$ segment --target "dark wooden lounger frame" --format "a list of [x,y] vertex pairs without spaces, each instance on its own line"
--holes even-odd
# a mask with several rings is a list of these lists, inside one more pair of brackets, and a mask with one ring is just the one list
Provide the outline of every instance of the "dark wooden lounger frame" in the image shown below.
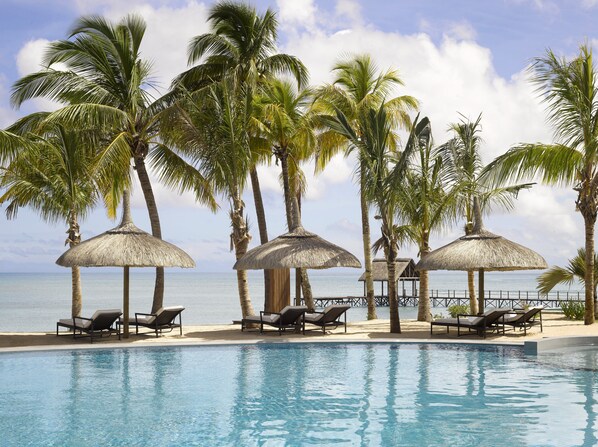
[[[56,336],[73,336],[73,338],[80,338],[89,337],[92,344],[94,337],[101,338],[105,335],[108,337],[113,334],[117,335],[119,340],[121,340],[121,335],[120,326],[118,323],[118,316],[109,328],[96,329],[95,320],[90,318],[76,317],[77,319],[91,322],[90,326],[86,328],[77,325],[74,317],[72,320],[72,324],[68,324],[63,322],[57,322],[56,331]],[[70,330],[70,333],[60,333],[59,330],[60,326]]]
[[524,335],[527,335],[527,330],[532,328],[533,326],[540,325],[540,331],[543,332],[542,312],[543,308],[541,307],[537,307],[527,310],[524,309],[515,309],[511,312],[520,316],[516,320],[508,321],[504,321],[504,325],[512,326],[514,331],[517,328],[524,330]]
[[[171,332],[178,327],[180,331],[180,335],[183,336],[182,323],[182,319],[181,315],[184,308],[176,311],[175,315],[169,316],[168,313],[172,314],[175,310],[164,310],[161,314],[153,313],[135,313],[135,322],[130,321],[130,325],[135,325],[136,334],[139,334],[139,327],[144,327],[150,329],[154,332],[156,337],[163,333],[167,333]],[[138,320],[139,316],[156,317],[152,323],[145,323]],[[178,315],[178,323],[175,322]]]
[[[508,311],[504,310],[504,314],[502,310],[499,315],[493,315],[498,311],[494,311],[485,315],[458,314],[455,322],[439,321],[431,321],[430,334],[433,335],[433,330],[434,326],[446,326],[446,333],[449,333],[450,327],[457,327],[458,336],[469,335],[475,330],[476,335],[486,337],[487,332],[492,332],[497,331],[499,334],[501,327],[503,335],[505,333],[504,316]],[[482,320],[472,324],[471,324],[468,319],[470,317],[482,318]],[[467,328],[468,332],[464,334],[460,333],[462,328]]]
[[[288,329],[295,329],[297,326],[297,321],[301,318],[301,323],[302,333],[305,334],[305,318],[304,320],[305,310],[303,310],[292,320],[284,320],[285,314],[278,312],[272,312],[260,311],[260,317],[258,321],[257,318],[245,318],[241,320],[241,330],[244,331],[249,324],[260,324],[260,334],[262,334],[264,330],[264,325],[272,326],[277,328],[280,335]],[[279,319],[275,322],[263,321],[263,315],[279,315]],[[293,309],[286,312],[296,311]]]
[[[327,327],[334,327],[335,330],[339,326],[344,325],[344,332],[347,333],[347,311],[352,307],[348,305],[344,306],[336,306],[331,309],[327,312],[323,311],[318,312],[318,311],[312,313],[317,314],[324,314],[324,322],[318,322],[306,321],[307,325],[308,324],[316,325],[321,327],[324,335]],[[332,314],[334,318],[330,319],[326,318],[328,314]],[[344,316],[344,320],[341,321],[341,316]],[[335,314],[339,311],[338,315]]]

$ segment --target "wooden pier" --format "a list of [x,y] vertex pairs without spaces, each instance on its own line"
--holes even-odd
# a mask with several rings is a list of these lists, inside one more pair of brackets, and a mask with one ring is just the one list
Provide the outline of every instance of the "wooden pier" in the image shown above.
[[[547,308],[560,308],[560,303],[564,301],[585,301],[584,292],[551,292],[547,295],[543,295],[536,291],[485,291],[485,302],[487,307],[500,307],[517,308],[525,305],[534,306],[543,306]],[[464,305],[469,305],[468,291],[446,290],[430,290],[431,307],[448,307],[455,304]],[[315,307],[325,307],[331,304],[348,304],[354,307],[367,307],[367,300],[365,296],[346,296],[342,297],[314,297]],[[408,307],[418,306],[419,296],[399,295],[398,300],[399,306]],[[388,296],[375,296],[376,307],[389,307]]]

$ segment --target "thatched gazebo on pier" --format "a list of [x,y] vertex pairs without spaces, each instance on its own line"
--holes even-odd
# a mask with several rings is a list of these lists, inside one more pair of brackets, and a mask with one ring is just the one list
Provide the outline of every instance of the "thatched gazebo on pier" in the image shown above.
[[[395,269],[397,281],[401,283],[401,289],[397,291],[398,295],[409,296],[413,297],[418,296],[419,273],[415,269],[416,264],[412,258],[397,258],[395,262]],[[388,272],[386,260],[381,258],[372,260],[372,281],[381,283],[381,296],[385,297],[385,283],[386,285],[386,295],[388,292]],[[364,288],[364,297],[366,294],[365,271],[357,280],[363,282]],[[406,287],[406,282],[411,283],[411,289],[410,296]]]

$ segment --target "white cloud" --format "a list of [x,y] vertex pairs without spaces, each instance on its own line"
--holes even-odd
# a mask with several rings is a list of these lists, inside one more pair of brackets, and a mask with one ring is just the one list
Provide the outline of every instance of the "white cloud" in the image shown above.
[[587,9],[590,9],[598,5],[598,0],[582,0],[582,6]]
[[446,32],[446,35],[455,39],[460,40],[475,40],[477,33],[475,29],[472,24],[465,20],[450,23],[448,28]]
[[335,8],[335,14],[341,18],[347,18],[354,25],[362,23],[362,19],[361,6],[357,0],[337,0]]
[[18,53],[16,59],[17,70],[20,76],[24,76],[28,74],[36,72],[43,68],[41,63],[43,55],[50,41],[48,39],[39,39],[31,40],[24,45]]
[[278,12],[278,18],[283,25],[293,29],[298,28],[314,29],[316,21],[317,8],[313,0],[277,0]]

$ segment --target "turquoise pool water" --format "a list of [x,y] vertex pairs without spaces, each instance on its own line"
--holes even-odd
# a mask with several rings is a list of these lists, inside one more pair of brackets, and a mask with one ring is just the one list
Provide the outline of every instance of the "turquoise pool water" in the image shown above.
[[595,350],[568,367],[558,355],[540,359],[525,357],[518,348],[411,344],[272,344],[256,346],[242,346],[96,350],[0,355],[0,445],[7,446],[336,446],[582,446],[596,446],[598,381]]

